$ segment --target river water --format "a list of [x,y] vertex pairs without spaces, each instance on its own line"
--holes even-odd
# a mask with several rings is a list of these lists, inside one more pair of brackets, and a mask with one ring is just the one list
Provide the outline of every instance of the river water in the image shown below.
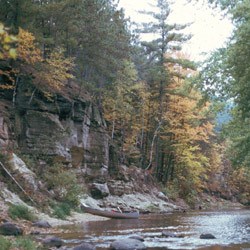
[[[94,243],[98,249],[107,249],[112,241],[125,238],[132,236],[140,236],[144,238],[144,243],[150,250],[171,249],[191,249],[214,250],[236,250],[241,249],[246,250],[250,250],[250,210],[234,210],[232,211],[198,211],[183,213],[161,214],[156,214],[142,215],[139,219],[125,220],[118,220],[114,219],[105,221],[90,222],[65,228],[68,233],[64,233],[59,235],[64,241],[66,245],[71,246],[77,245],[85,242]],[[200,239],[200,234],[209,233],[214,235],[217,239]],[[179,237],[163,237],[162,234],[163,231],[173,234]]]

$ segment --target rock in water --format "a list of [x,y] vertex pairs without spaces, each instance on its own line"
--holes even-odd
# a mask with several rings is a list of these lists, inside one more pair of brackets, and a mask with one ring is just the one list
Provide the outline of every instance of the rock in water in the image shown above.
[[133,239],[134,239],[138,240],[142,242],[144,241],[144,238],[143,237],[138,235],[135,235],[128,238]]
[[209,233],[205,234],[201,234],[200,236],[200,239],[215,239],[217,238],[213,235]]
[[94,250],[97,248],[93,245],[88,243],[83,243],[79,245],[74,247],[72,250]]
[[162,234],[162,236],[167,237],[175,238],[178,236],[176,234],[171,232],[165,231],[163,231]]
[[49,237],[45,239],[44,239],[42,243],[43,243],[44,246],[49,247],[56,247],[58,248],[62,246],[63,242],[60,238],[54,237]]
[[111,243],[110,248],[112,250],[143,250],[147,249],[145,245],[140,241],[135,239],[119,239],[121,240],[117,240]]

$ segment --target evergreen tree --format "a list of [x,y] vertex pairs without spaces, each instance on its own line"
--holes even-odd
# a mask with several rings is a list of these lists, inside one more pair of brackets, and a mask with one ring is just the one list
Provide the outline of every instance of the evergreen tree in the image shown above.
[[82,10],[84,14],[79,22],[79,47],[76,55],[77,59],[77,64],[80,66],[77,69],[78,76],[81,81],[88,83],[89,89],[92,93],[96,91],[98,95],[100,95],[100,91],[108,85],[112,84],[117,76],[117,72],[122,69],[124,60],[129,59],[130,49],[130,34],[127,28],[126,22],[123,11],[117,11],[115,5],[113,5],[108,1],[104,2],[99,0],[85,0],[82,6]]
[[12,32],[18,33],[19,26],[20,27],[25,28],[25,24],[27,24],[27,19],[31,20],[32,18],[32,13],[33,1],[31,0],[10,0],[12,1],[6,0],[0,0],[0,7],[1,5],[0,12],[0,21],[4,23],[6,27],[10,27]]
[[[143,27],[140,32],[150,34],[155,38],[149,42],[145,41],[141,43],[146,61],[145,65],[138,66],[143,70],[142,76],[150,87],[153,99],[158,103],[157,111],[152,121],[154,129],[150,133],[148,137],[149,141],[145,143],[151,146],[146,146],[145,148],[150,148],[150,156],[148,164],[143,166],[149,168],[154,164],[157,166],[159,173],[163,168],[163,143],[159,136],[163,127],[167,122],[163,116],[167,101],[166,88],[172,80],[173,75],[166,66],[167,63],[171,61],[177,64],[183,64],[189,62],[187,60],[171,57],[165,57],[172,52],[181,50],[182,43],[188,40],[191,36],[185,35],[181,32],[187,25],[170,24],[169,22],[170,6],[167,0],[158,0],[156,6],[154,6],[154,12],[142,12],[146,15],[150,16],[153,20],[152,22],[143,24]],[[146,151],[144,155],[148,155]],[[191,66],[191,62],[190,64],[187,66]]]

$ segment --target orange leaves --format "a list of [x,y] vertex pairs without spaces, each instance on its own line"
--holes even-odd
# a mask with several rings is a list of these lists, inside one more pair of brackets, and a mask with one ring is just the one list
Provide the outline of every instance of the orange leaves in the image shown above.
[[[43,59],[41,51],[36,45],[35,38],[33,34],[19,27],[18,41],[16,50],[18,59],[15,63],[15,67],[10,70],[12,71],[0,71],[0,74],[5,76],[6,80],[7,79],[5,84],[1,85],[1,88],[8,89],[13,88],[15,84],[18,84],[15,79],[18,79],[18,76],[23,75],[27,75],[32,76],[32,83],[39,89],[48,97],[53,93],[54,93],[61,89],[68,79],[73,78],[73,75],[70,73],[73,67],[73,58],[64,58],[64,51],[59,49],[52,52],[47,59]],[[18,40],[12,36],[8,35],[3,25],[0,23],[0,59],[2,58],[6,59],[6,56],[11,57],[15,57],[15,53],[11,49],[11,43],[12,43]]]
[[198,107],[197,104],[201,97],[199,95],[195,90],[191,90],[190,92],[185,94],[180,94],[183,87],[180,83],[172,83],[169,87],[172,91],[170,92],[168,91],[168,100],[167,106],[168,106],[167,112],[164,114],[164,118],[168,121],[168,131],[174,134],[178,140],[188,141],[190,145],[191,144],[197,143],[200,141],[207,141],[212,133],[213,127],[211,123],[206,120],[207,107]]
[[[208,121],[209,105],[208,103],[202,106],[197,105],[201,99],[201,95],[192,85],[189,79],[190,74],[194,75],[196,73],[183,68],[179,65],[173,65],[169,64],[168,66],[170,71],[174,71],[174,76],[171,82],[166,89],[166,96],[165,111],[163,115],[166,124],[164,127],[164,133],[162,137],[165,141],[169,140],[169,144],[174,155],[175,167],[175,178],[178,180],[180,191],[184,193],[183,187],[185,187],[187,193],[187,187],[189,188],[189,192],[199,192],[203,186],[203,181],[206,177],[206,170],[209,165],[209,160],[206,153],[203,149],[204,145],[209,143],[210,138],[213,134],[213,125]],[[167,147],[166,152],[169,150]]]
[[35,42],[35,38],[32,33],[29,32],[20,28],[18,38],[19,36],[19,41],[17,50],[18,52],[18,57],[22,63],[26,65],[24,69],[29,71],[28,73],[33,75],[33,83],[42,90],[48,96],[50,95],[49,92],[53,92],[61,89],[65,83],[67,79],[73,78],[73,76],[70,72],[73,67],[73,58],[65,58],[63,54],[65,52],[59,49],[52,52],[47,59],[43,59],[41,51],[36,46]]
[[33,65],[38,62],[41,62],[42,60],[41,52],[35,45],[35,38],[32,33],[29,32],[24,30],[21,28],[19,28],[19,30],[18,39],[19,39],[17,51],[18,53],[18,58],[25,62],[26,63]]

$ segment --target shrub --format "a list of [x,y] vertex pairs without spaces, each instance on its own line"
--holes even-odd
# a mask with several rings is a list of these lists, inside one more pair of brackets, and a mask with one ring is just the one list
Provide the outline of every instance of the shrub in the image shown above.
[[0,236],[0,242],[1,250],[9,250],[11,247],[11,241],[10,241],[4,237],[2,236]]
[[162,191],[163,191],[164,194],[170,199],[175,201],[178,197],[179,199],[179,188],[176,183],[172,182],[168,184],[166,188],[165,186]]
[[36,218],[36,216],[29,210],[27,206],[19,204],[14,204],[9,207],[8,212],[9,216],[13,219],[22,219],[30,221],[34,221]]
[[71,209],[69,204],[67,203],[61,203],[54,205],[53,210],[54,210],[53,213],[54,216],[60,219],[65,219],[69,214],[70,216],[70,211]]
[[36,250],[37,248],[36,244],[35,243],[35,242],[28,238],[17,238],[13,245],[14,245],[15,248],[25,250]]
[[79,194],[81,190],[80,186],[77,184],[77,180],[76,176],[72,171],[68,170],[64,170],[62,165],[56,164],[52,166],[50,170],[48,170],[45,176],[48,186],[49,189],[51,189],[55,192],[57,200],[64,203],[68,203],[70,206],[74,207],[78,206],[79,200]]
[[34,250],[38,249],[37,245],[35,242],[28,238],[24,237],[19,237],[11,240],[6,238],[2,236],[0,236],[0,249],[3,250],[19,249],[22,250]]

